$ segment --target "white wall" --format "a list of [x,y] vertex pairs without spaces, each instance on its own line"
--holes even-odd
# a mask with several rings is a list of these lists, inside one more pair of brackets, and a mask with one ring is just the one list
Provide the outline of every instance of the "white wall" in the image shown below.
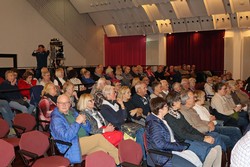
[[166,39],[164,34],[157,34],[155,35],[149,35],[147,36],[146,51],[146,64],[149,65],[166,65]]
[[[69,0],[27,0],[37,12],[53,27],[75,48],[86,60],[86,65],[94,65],[98,64],[103,63],[104,47],[103,48],[104,38],[104,29],[100,26],[96,26],[88,14],[79,14],[77,10],[73,6]],[[81,62],[73,57],[73,62],[74,60],[76,65]]]
[[69,66],[76,66],[85,65],[86,60],[79,52],[70,45],[68,41],[63,38],[47,21],[43,19],[37,11],[25,0],[1,0],[0,11],[0,54],[17,54],[18,63],[18,67],[36,67],[36,62],[35,58],[31,56],[32,51],[37,48],[37,44],[44,44],[48,49],[49,45],[50,39],[54,38],[58,38],[63,42],[64,46],[64,50],[66,59],[65,64]]
[[227,30],[225,33],[225,62],[224,60],[225,66],[225,70],[232,72],[234,80],[235,79],[247,79],[250,75],[249,65],[250,63],[250,39],[249,41],[250,35],[250,30],[238,29],[234,29],[232,30]]

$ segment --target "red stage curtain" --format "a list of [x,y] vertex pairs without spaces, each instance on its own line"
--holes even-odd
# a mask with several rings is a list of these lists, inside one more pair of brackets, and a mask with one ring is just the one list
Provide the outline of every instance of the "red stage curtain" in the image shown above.
[[146,63],[146,37],[144,36],[137,36],[117,37],[109,37],[105,36],[105,66],[112,65],[110,66],[123,65],[145,65]]
[[213,71],[217,73],[222,73],[224,69],[224,36],[225,30],[221,31],[211,31],[201,32],[183,33],[179,33],[167,35],[167,65],[174,65],[191,64],[189,65],[195,64],[198,70],[209,70]]

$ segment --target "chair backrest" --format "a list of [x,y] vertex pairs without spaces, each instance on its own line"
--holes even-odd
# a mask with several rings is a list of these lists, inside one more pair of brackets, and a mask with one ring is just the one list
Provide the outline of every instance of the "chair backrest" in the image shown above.
[[34,129],[36,125],[36,121],[35,117],[30,114],[26,113],[22,113],[18,114],[14,117],[13,122],[14,125],[17,125],[25,128],[25,132],[28,132],[34,130]]
[[146,152],[148,148],[147,139],[146,132],[144,132],[143,137],[144,145]]
[[0,83],[1,85],[4,81],[4,80],[1,76],[0,78]]
[[21,150],[25,150],[36,154],[39,156],[40,156],[44,155],[47,150],[48,150],[49,146],[49,141],[48,136],[39,131],[35,130],[33,131],[32,131],[22,134],[19,144],[19,146]]
[[10,130],[9,126],[7,122],[7,121],[4,120],[0,118],[0,138],[3,138],[7,136]]
[[1,156],[0,161],[0,166],[4,166],[4,167],[9,165],[13,160],[15,157],[14,146],[11,144],[1,139],[0,140],[0,158]]
[[31,87],[30,91],[31,95],[30,104],[35,105],[33,106],[37,106],[39,102],[41,99],[41,93],[43,89],[43,86],[41,85],[38,85]]
[[111,156],[106,153],[102,151],[99,151],[95,152],[91,154],[86,157],[85,167],[101,167],[99,166],[104,167],[116,167],[115,161],[114,160]]
[[133,164],[138,165],[141,163],[142,159],[142,149],[140,145],[134,141],[130,139],[126,140],[124,140],[119,143],[118,148],[118,152],[121,163],[124,162],[128,162]]

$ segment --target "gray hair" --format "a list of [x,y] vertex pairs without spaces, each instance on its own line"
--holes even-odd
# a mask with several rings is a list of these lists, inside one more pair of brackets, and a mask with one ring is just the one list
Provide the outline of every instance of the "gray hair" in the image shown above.
[[139,81],[135,86],[135,91],[138,92],[138,91],[142,86],[142,85],[146,83],[142,81]]
[[107,85],[103,88],[102,93],[105,98],[107,98],[107,95],[111,93],[111,90],[112,92],[115,88],[113,87],[115,86]]
[[186,102],[189,98],[188,94],[193,91],[190,90],[185,90],[181,92],[181,97],[180,95],[181,100],[181,104],[184,105],[186,104]]

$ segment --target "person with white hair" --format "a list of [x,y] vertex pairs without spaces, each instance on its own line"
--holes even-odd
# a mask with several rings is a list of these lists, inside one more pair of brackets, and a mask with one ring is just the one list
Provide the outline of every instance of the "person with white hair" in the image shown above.
[[114,87],[110,85],[107,85],[103,88],[102,93],[105,98],[102,103],[100,112],[104,118],[105,119],[115,127],[115,128],[120,129],[122,124],[125,123],[127,117],[127,113],[125,109],[125,107],[122,100],[120,99],[116,99],[116,96],[117,94]]
[[143,110],[143,115],[146,116],[151,112],[150,109],[149,102],[149,98],[147,94],[147,84],[146,86],[145,82],[142,81],[138,82],[135,86],[136,95],[135,93],[132,97],[132,102],[136,108],[142,108]]
[[165,97],[166,99],[167,94],[168,96],[169,90],[169,84],[167,80],[161,80],[160,82],[162,86],[162,93],[161,93],[164,99]]
[[179,93],[180,93],[182,89],[181,88],[181,84],[178,82],[176,82],[172,84],[173,91]]

